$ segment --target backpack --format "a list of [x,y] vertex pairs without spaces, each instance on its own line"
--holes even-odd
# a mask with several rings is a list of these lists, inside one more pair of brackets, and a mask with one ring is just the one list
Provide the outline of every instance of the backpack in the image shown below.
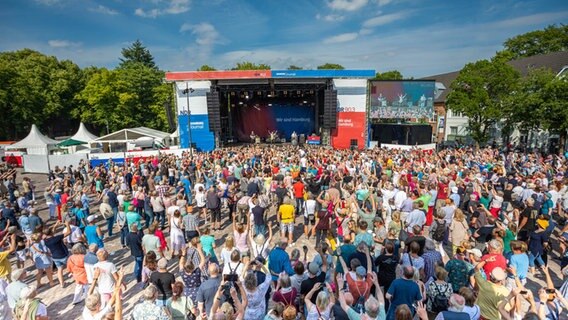
[[359,314],[365,314],[365,305],[364,307],[365,301],[365,297],[364,295],[360,295],[356,302],[352,308]]
[[432,239],[439,242],[444,240],[446,231],[446,224],[447,224],[446,220],[443,220],[443,223],[440,223],[438,219],[436,228],[433,232],[432,235]]
[[437,283],[433,282],[438,292],[437,294],[430,298],[431,300],[431,312],[436,314],[440,312],[445,311],[447,310],[449,301],[447,297],[441,292],[440,293],[440,288]]

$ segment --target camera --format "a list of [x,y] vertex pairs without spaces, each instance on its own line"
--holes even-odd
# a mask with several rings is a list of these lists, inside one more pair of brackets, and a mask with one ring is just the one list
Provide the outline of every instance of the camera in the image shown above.
[[236,274],[227,274],[223,275],[224,282],[228,282],[224,284],[226,285],[232,283],[230,282],[234,282],[238,281],[238,275]]

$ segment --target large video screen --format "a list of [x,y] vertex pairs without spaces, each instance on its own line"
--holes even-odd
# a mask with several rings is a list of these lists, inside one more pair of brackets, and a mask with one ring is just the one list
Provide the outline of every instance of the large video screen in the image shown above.
[[431,120],[434,116],[434,101],[435,81],[371,81],[371,101],[370,106],[371,110],[370,115],[372,119],[417,119],[426,118]]

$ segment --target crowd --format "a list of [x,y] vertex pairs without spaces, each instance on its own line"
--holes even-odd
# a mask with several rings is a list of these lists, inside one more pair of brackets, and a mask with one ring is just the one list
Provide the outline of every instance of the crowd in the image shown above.
[[[50,309],[37,296],[45,275],[50,286],[65,286],[65,277],[70,275],[76,284],[72,303],[83,309],[82,319],[246,319],[371,319],[422,320],[567,319],[568,285],[552,278],[568,276],[567,227],[564,211],[568,209],[568,163],[565,157],[500,151],[493,149],[460,149],[435,152],[376,149],[363,151],[337,150],[322,147],[262,146],[231,147],[207,153],[163,155],[121,165],[112,162],[92,168],[87,163],[51,172],[46,190],[37,190],[28,176],[18,181],[14,170],[1,174],[0,257],[0,319],[50,319]],[[138,282],[131,290],[142,291],[142,299],[124,313],[122,297],[131,281]],[[135,265],[131,276],[115,264],[117,256]],[[123,249],[110,256],[105,246],[116,237]],[[553,258],[560,260],[561,274],[552,273],[548,266]],[[46,204],[49,220],[39,218],[38,203]],[[35,274],[35,285],[26,280],[29,272]],[[540,288],[535,280],[541,277],[547,284]]]

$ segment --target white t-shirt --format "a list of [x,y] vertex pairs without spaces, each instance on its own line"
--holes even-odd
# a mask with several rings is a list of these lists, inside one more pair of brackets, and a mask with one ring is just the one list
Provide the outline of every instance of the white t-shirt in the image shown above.
[[113,274],[117,272],[117,268],[112,262],[106,261],[100,261],[94,265],[95,269],[99,268],[100,272],[97,284],[99,294],[109,294],[114,291],[115,281]]
[[315,215],[316,205],[316,201],[312,199],[308,199],[310,200],[305,201],[305,204],[304,217],[308,217],[309,214]]
[[241,279],[242,281],[242,274],[244,266],[242,262],[236,262],[228,261],[230,262],[225,262],[222,273],[223,275],[227,275],[231,274],[231,269],[233,274],[237,274],[240,280]]
[[[69,227],[71,228],[71,232],[69,236],[65,239],[70,243],[77,243],[82,237],[82,233],[79,227],[72,225]],[[66,226],[63,232],[65,233],[67,232],[67,228]]]

